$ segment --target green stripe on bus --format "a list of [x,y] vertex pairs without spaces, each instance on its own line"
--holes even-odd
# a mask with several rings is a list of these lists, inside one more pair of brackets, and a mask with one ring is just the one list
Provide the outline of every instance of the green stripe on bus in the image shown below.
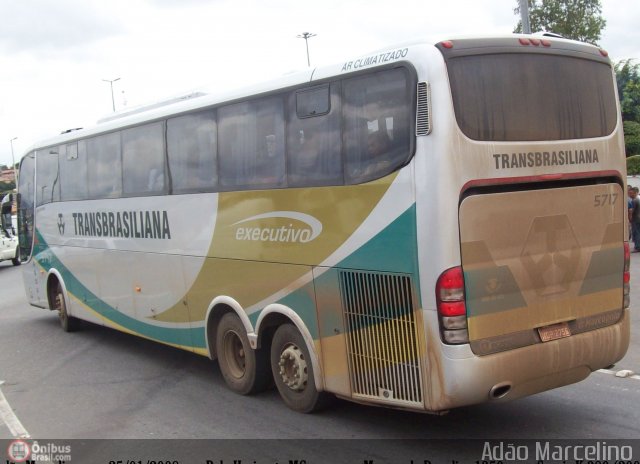
[[67,291],[79,300],[85,303],[93,310],[106,319],[138,334],[151,339],[166,343],[197,348],[206,348],[205,333],[202,327],[190,328],[172,328],[155,326],[136,319],[117,310],[105,302],[92,292],[74,276],[72,272],[63,264],[51,250],[40,233],[36,230],[37,240],[36,247],[34,247],[34,255],[41,266],[47,271],[54,267],[62,275]]
[[591,294],[618,288],[622,289],[623,281],[622,276],[623,272],[624,254],[624,250],[622,246],[597,250],[592,254],[588,269],[581,287],[579,295],[584,295]]

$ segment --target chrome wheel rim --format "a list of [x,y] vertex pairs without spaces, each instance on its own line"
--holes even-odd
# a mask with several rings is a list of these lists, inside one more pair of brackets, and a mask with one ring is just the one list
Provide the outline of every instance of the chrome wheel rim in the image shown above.
[[294,391],[302,391],[306,388],[308,381],[308,367],[303,353],[296,345],[290,344],[281,352],[279,363],[279,373],[284,384],[290,389]]

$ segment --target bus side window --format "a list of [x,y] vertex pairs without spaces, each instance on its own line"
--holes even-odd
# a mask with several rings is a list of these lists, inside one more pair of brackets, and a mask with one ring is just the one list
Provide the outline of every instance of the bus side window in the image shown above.
[[344,92],[343,113],[345,126],[346,162],[346,171],[345,175],[347,183],[361,183],[387,175],[400,167],[410,158],[410,126],[411,102],[408,78],[405,70],[400,68],[378,72],[370,75],[344,80]]
[[284,144],[284,108],[282,97],[270,97],[262,99],[234,104],[220,108],[218,112],[219,138],[220,183],[223,187],[256,189],[284,186],[285,180]]
[[215,111],[207,111],[169,119],[167,123],[167,134],[168,156],[172,182],[173,193],[182,193],[214,190],[218,183],[217,162],[217,132]]
[[88,196],[86,178],[87,178],[86,141],[79,141],[60,147],[59,157],[60,175],[61,195],[62,201],[86,199]]
[[122,134],[123,183],[124,195],[139,195],[160,194],[165,192],[165,164],[163,134],[163,123],[155,123],[124,130]]
[[291,93],[288,98],[289,111],[287,155],[288,159],[288,182],[289,186],[299,187],[343,184],[341,149],[340,120],[339,83],[334,83],[329,86],[317,87],[310,89]]
[[88,177],[89,197],[93,199],[108,198],[117,198],[121,196],[122,190],[121,147],[120,143],[121,135],[119,132],[112,133],[98,136],[88,139],[86,145],[88,161],[87,165]]
[[39,186],[36,192],[36,206],[38,206],[60,200],[60,190],[58,160],[58,153],[59,147],[39,149],[36,153],[36,174]]

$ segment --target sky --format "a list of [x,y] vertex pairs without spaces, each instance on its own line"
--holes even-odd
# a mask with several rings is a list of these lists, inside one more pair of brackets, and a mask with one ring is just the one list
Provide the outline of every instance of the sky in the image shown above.
[[[112,112],[110,84],[102,79],[120,79],[113,84],[116,111],[192,92],[241,87],[308,67],[304,40],[296,37],[303,32],[316,33],[308,42],[312,66],[336,63],[379,49],[417,40],[434,42],[461,35],[511,34],[518,20],[513,11],[517,0],[321,0],[49,0],[0,0],[0,164],[12,165],[11,138],[16,163],[35,142],[57,135],[65,129],[91,126]],[[640,59],[640,0],[601,0],[604,17],[607,21],[600,43],[614,61],[630,58]]]

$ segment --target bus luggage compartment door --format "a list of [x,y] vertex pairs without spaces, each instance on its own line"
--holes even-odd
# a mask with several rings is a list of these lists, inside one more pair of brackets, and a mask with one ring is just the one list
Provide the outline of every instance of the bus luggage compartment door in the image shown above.
[[624,250],[626,199],[619,184],[612,183],[492,193],[481,193],[464,198],[459,209],[461,257],[465,280],[465,291],[470,343],[474,354],[484,355],[570,336],[616,323],[622,317]]

